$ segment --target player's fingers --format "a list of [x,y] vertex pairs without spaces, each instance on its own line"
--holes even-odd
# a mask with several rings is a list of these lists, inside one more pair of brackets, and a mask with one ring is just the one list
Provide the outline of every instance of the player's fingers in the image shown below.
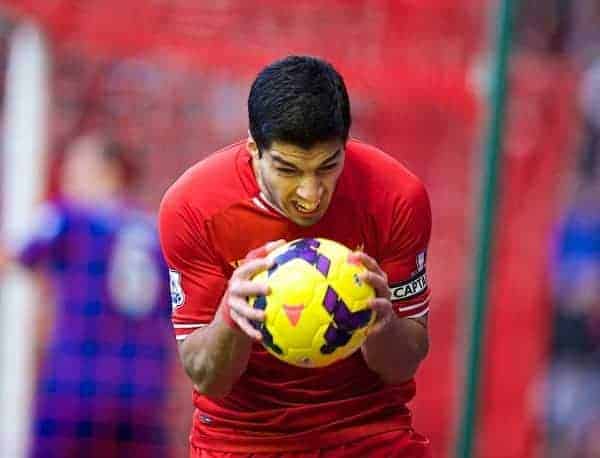
[[355,251],[350,253],[348,257],[348,262],[358,262],[364,265],[369,271],[374,272],[385,278],[387,283],[387,275],[381,268],[375,259],[365,253],[361,251]]
[[264,321],[265,317],[265,312],[261,310],[252,307],[244,300],[238,297],[229,295],[228,302],[231,310],[234,310],[237,314],[246,318],[246,319],[258,321]]
[[265,246],[268,253],[269,253],[273,251],[288,242],[284,239],[279,239],[274,241],[268,242]]
[[245,262],[233,272],[231,279],[248,279],[260,272],[269,268],[273,264],[273,260],[264,257],[251,260]]
[[391,302],[389,300],[382,298],[374,298],[369,303],[369,308],[376,313],[376,321],[380,321],[387,318],[391,317],[393,310]]
[[245,256],[244,262],[259,258],[263,258],[267,256],[271,252],[280,246],[286,243],[286,241],[282,239],[274,241],[268,242],[264,245],[258,248],[252,250]]
[[253,327],[247,319],[239,314],[232,308],[230,311],[231,318],[240,328],[246,334],[253,339],[257,340],[261,340],[262,336],[260,332]]
[[228,291],[230,295],[234,295],[240,297],[257,296],[262,295],[266,295],[270,294],[270,289],[268,285],[262,282],[246,280],[242,279],[233,279],[229,284]]
[[359,274],[359,278],[369,284],[373,287],[378,298],[382,298],[389,299],[391,294],[388,286],[387,279],[377,273],[370,271],[366,271]]
[[368,330],[368,334],[373,334],[379,332],[382,328],[386,326],[392,317],[393,311],[391,303],[387,300],[382,298],[377,298],[370,301],[369,306],[376,315],[375,320]]

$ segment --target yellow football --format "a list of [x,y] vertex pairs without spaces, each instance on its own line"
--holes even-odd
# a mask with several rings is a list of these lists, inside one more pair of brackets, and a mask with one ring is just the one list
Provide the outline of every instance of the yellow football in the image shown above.
[[362,264],[348,261],[349,249],[340,243],[322,238],[303,238],[287,243],[268,255],[275,260],[271,268],[256,275],[253,280],[264,282],[270,285],[271,293],[266,296],[250,297],[250,305],[265,311],[266,321],[253,323],[263,336],[263,345],[273,356],[293,365],[305,367],[323,367],[347,357],[360,347],[366,337],[367,331],[376,316],[368,306],[369,300],[375,296],[373,288],[358,277],[366,269]]

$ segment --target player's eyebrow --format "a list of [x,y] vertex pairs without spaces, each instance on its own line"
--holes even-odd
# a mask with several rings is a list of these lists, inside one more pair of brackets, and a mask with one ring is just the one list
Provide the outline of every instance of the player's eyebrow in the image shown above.
[[[273,153],[273,150],[269,153],[273,161],[277,163],[282,166],[290,167],[291,168],[298,169],[298,166],[292,163],[287,161],[278,155]],[[341,154],[342,149],[337,149],[334,153],[324,160],[320,165],[320,167],[333,162],[338,159]]]
[[285,160],[279,156],[270,151],[270,155],[272,159],[272,160],[280,165],[296,169],[299,168],[294,164]]
[[338,149],[330,156],[321,163],[321,166],[323,166],[332,162],[333,162],[338,159],[341,154],[342,149]]

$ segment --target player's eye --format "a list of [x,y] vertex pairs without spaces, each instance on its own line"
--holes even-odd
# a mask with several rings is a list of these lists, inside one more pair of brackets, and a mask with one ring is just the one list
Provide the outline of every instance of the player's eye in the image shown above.
[[327,173],[337,168],[338,164],[339,163],[332,163],[330,164],[324,165],[319,168],[318,171],[321,173]]
[[279,174],[287,176],[292,176],[296,174],[297,173],[297,169],[284,167],[286,168],[276,168],[276,170]]

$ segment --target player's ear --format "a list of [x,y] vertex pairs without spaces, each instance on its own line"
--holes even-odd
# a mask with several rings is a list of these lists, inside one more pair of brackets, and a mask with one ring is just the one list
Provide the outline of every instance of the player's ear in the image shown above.
[[254,160],[260,159],[260,152],[258,146],[254,140],[251,134],[249,132],[246,146],[251,155]]

